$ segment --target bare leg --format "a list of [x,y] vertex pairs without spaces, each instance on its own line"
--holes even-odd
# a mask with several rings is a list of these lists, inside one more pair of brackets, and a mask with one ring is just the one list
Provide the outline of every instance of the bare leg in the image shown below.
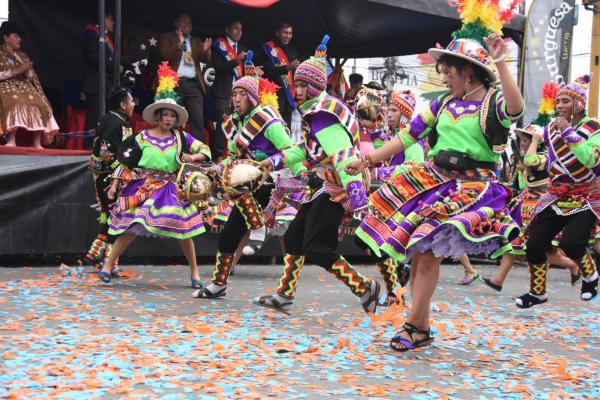
[[596,253],[600,254],[600,240],[598,240],[594,243],[593,248],[596,252]]
[[564,255],[560,252],[554,250],[547,254],[547,263],[565,267],[570,270],[571,275],[577,275],[579,271],[579,268],[576,263]]
[[464,254],[461,258],[459,262],[461,263],[464,269],[464,273],[467,278],[471,276],[472,275],[477,274],[477,272],[474,268],[470,262],[468,255]]
[[16,146],[16,131],[13,131],[8,133],[8,140],[5,146],[14,147]]
[[190,266],[190,277],[195,280],[200,281],[200,276],[197,263],[194,243],[192,238],[185,239],[179,240],[180,245],[185,256]]
[[414,280],[412,287],[412,306],[406,321],[417,327],[425,330],[429,328],[429,319],[431,300],[439,279],[439,275],[440,265],[443,259],[442,257],[435,257],[431,251],[427,251],[426,253],[422,253],[418,259],[418,263],[416,271],[411,270],[411,280],[414,271]]
[[41,143],[41,132],[35,132],[34,131],[33,136],[32,148],[43,148],[42,144]]
[[244,236],[242,238],[234,254],[234,258],[232,266],[230,272],[230,274],[234,275],[236,271],[236,267],[239,261],[239,260],[243,254],[243,250],[246,245],[248,242],[250,235],[251,231],[249,229]]
[[515,256],[509,253],[504,253],[501,258],[500,265],[496,272],[494,276],[490,278],[490,282],[498,286],[502,286],[509,272],[512,268],[514,264]]
[[135,235],[132,233],[123,233],[117,238],[109,255],[106,261],[103,266],[102,271],[107,273],[111,272],[118,258],[127,248],[135,239]]

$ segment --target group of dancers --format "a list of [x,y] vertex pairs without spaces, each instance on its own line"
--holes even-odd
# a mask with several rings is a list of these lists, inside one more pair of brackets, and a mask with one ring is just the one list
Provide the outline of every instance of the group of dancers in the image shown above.
[[[585,115],[589,75],[565,85],[550,84],[545,87],[538,118],[519,132],[524,153],[520,195],[496,179],[496,167],[508,143],[510,126],[521,117],[525,103],[504,59],[507,47],[500,35],[501,26],[511,18],[517,1],[504,11],[494,2],[459,0],[457,4],[463,25],[446,48],[440,46],[428,50],[448,90],[413,118],[416,101],[411,92],[392,92],[388,105],[376,90],[363,88],[351,105],[327,94],[326,36],[312,57],[298,65],[293,78],[295,98],[302,116],[303,140],[295,144],[277,109],[273,84],[258,76],[250,51],[244,65],[245,75],[233,83],[232,114],[222,122],[228,141],[228,157],[219,165],[210,164],[210,148],[179,129],[187,120],[187,111],[176,102],[177,76],[166,63],[161,64],[155,102],[145,109],[142,117],[154,127],[132,135],[128,117],[133,112],[132,97],[124,88],[111,93],[109,111],[98,127],[91,164],[100,206],[100,231],[85,259],[91,262],[102,261],[98,277],[106,283],[119,276],[118,258],[137,235],[177,238],[189,263],[193,298],[212,299],[226,296],[231,270],[250,234],[276,221],[278,212],[294,210],[283,236],[284,266],[274,294],[254,298],[254,304],[290,314],[298,282],[305,261],[319,265],[340,280],[355,295],[366,313],[376,313],[382,289],[388,293],[382,306],[400,302],[393,291],[398,284],[409,285],[412,301],[405,323],[389,344],[398,352],[431,344],[430,310],[443,258],[464,259],[470,253],[502,258],[499,274],[483,282],[499,292],[516,254],[526,254],[530,276],[529,291],[516,299],[516,307],[527,308],[547,302],[546,280],[549,261],[570,268],[573,283],[582,277],[581,300],[588,301],[598,294],[598,274],[588,246],[594,238],[597,219],[600,214],[600,122]],[[202,196],[194,197],[189,191],[205,194],[220,184],[227,196],[219,211],[224,219],[210,284],[201,284],[192,238],[205,232],[205,225],[215,223],[216,212]],[[360,221],[354,239],[378,267],[386,287],[358,271],[337,251],[341,228],[354,218]],[[371,137],[372,149],[361,148],[361,133]],[[198,165],[193,172],[181,173],[182,165]]]

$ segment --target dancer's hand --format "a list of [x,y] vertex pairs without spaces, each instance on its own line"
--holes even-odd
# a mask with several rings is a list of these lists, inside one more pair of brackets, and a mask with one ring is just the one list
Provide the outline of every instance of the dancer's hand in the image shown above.
[[571,126],[567,119],[561,116],[557,116],[554,122],[555,123],[557,128],[562,132],[563,132]]
[[493,33],[488,36],[484,38],[484,40],[489,50],[489,53],[495,61],[503,58],[508,51],[508,47],[507,45],[500,35],[496,33]]
[[346,166],[345,171],[347,173],[350,175],[358,175],[364,168],[363,162],[360,160],[355,160]]
[[259,168],[264,171],[267,172],[268,172],[272,171],[273,167],[273,165],[270,159],[266,159],[262,161],[261,161],[259,165]]
[[107,197],[111,200],[114,200],[116,196],[116,192],[117,190],[116,186],[111,186],[108,191],[107,193]]

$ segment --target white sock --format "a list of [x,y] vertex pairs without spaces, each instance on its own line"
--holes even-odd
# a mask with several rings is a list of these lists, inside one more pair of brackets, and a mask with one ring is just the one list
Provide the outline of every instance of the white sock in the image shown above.
[[217,293],[225,287],[228,285],[218,285],[214,283],[210,283],[206,288],[213,294]]
[[585,277],[582,279],[586,282],[591,282],[597,279],[598,279],[599,276],[597,271],[596,270],[592,276],[588,278]]

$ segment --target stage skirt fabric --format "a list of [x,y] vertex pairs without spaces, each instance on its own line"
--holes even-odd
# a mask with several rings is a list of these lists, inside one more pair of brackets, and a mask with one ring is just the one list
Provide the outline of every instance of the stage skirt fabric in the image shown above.
[[496,256],[511,249],[510,244],[519,234],[519,226],[512,218],[507,207],[512,193],[507,187],[496,182],[494,172],[482,169],[467,171],[461,175],[439,169],[429,162],[410,168],[387,181],[369,198],[369,213],[363,220],[355,233],[378,256],[387,255],[400,262],[410,260],[414,254],[432,250],[435,256],[458,259],[465,254],[484,254],[488,256]]

